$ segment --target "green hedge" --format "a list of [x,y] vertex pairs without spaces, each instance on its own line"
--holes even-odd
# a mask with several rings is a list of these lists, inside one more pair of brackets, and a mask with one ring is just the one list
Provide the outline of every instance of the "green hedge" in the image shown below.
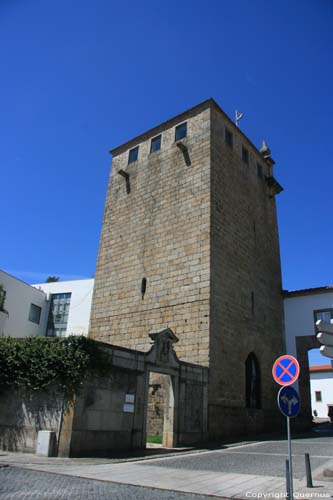
[[96,342],[81,336],[71,336],[64,338],[55,338],[37,337],[22,339],[7,337],[0,337],[0,390],[7,390],[12,387],[20,387],[32,391],[44,390],[50,385],[56,385],[60,390],[65,390],[68,395],[72,394],[79,389],[87,375],[92,372],[103,374],[109,367],[108,361]]

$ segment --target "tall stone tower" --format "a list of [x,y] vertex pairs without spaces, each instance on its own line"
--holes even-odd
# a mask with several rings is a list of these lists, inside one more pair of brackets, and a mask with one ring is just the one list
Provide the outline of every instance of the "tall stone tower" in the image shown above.
[[209,99],[112,150],[113,159],[100,242],[91,319],[90,336],[96,340],[144,351],[150,348],[149,334],[170,327],[180,341],[174,346],[179,359],[209,367],[208,404],[208,421],[211,438],[269,428],[276,414],[276,389],[273,384],[271,369],[275,358],[284,353],[280,262],[275,197],[282,189],[273,176],[273,161],[266,145],[259,151],[213,100]]

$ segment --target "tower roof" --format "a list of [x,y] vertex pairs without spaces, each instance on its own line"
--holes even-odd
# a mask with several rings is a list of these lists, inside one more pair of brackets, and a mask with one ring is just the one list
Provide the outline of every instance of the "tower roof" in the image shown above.
[[229,123],[229,125],[235,133],[241,134],[261,157],[265,160],[262,153],[232,120],[222,109],[212,97],[165,121],[143,133],[110,150],[110,154],[116,156],[133,147],[139,143],[144,141],[161,133],[166,129],[171,127],[208,108],[212,108],[213,107],[219,111]]

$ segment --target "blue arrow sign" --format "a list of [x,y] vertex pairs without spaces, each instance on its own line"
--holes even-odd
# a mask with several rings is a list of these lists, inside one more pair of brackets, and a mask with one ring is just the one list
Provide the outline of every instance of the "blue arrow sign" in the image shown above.
[[287,417],[292,418],[297,416],[300,410],[300,398],[298,393],[293,387],[287,386],[283,386],[279,391],[277,399],[279,408],[283,415]]

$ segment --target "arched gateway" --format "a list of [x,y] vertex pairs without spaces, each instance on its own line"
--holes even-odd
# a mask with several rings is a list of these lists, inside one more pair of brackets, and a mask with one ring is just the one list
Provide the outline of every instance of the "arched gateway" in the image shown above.
[[103,348],[110,358],[112,370],[108,378],[96,378],[87,383],[69,412],[63,416],[59,437],[58,456],[75,456],[108,453],[123,449],[133,449],[146,447],[149,387],[149,380],[151,373],[166,377],[168,389],[163,419],[163,446],[172,447],[199,442],[207,439],[207,398],[208,368],[180,361],[177,357],[173,347],[178,340],[170,328],[150,335],[153,344],[150,350],[146,353],[110,345],[102,344]]

